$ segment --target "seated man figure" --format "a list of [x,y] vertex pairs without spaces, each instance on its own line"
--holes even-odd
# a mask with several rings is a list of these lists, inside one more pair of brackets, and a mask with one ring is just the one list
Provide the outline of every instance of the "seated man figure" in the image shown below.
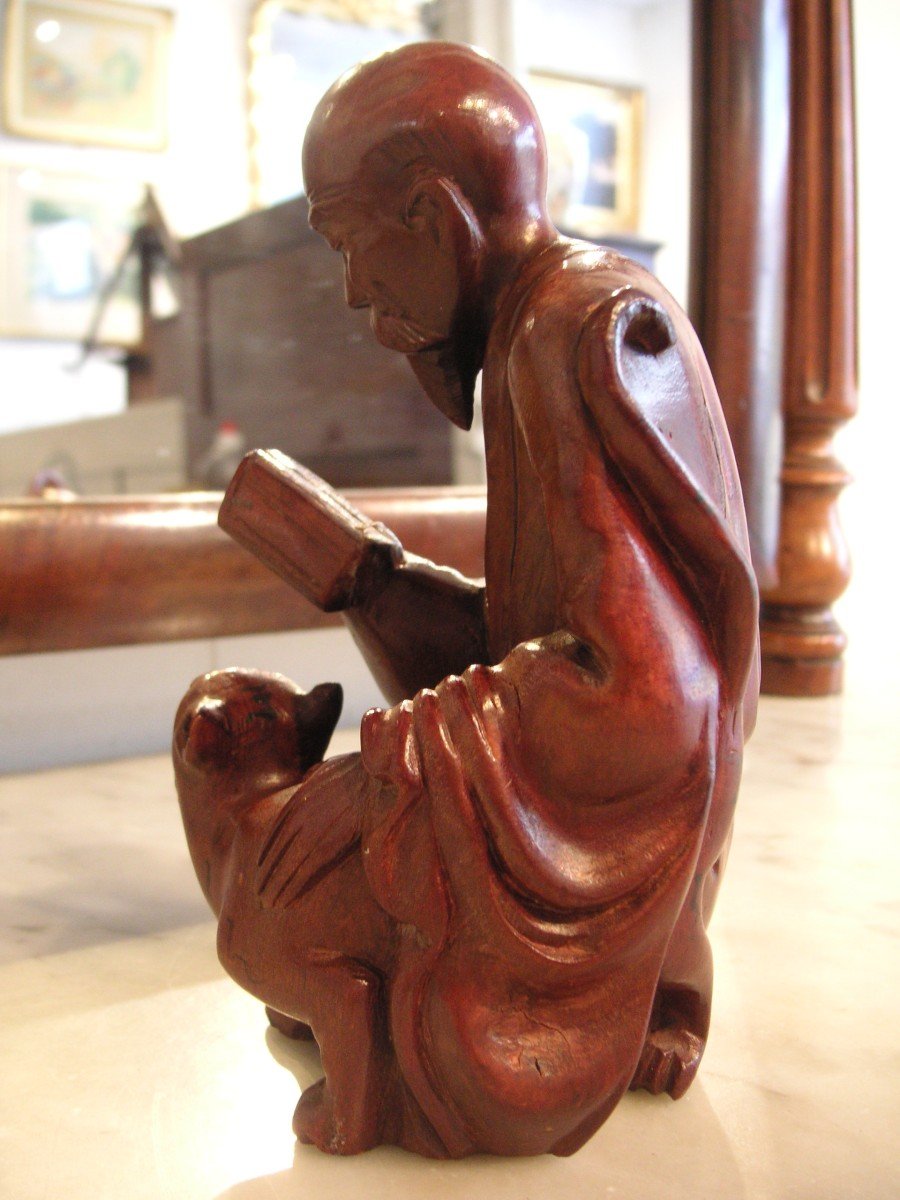
[[229,671],[197,680],[178,713],[174,749],[180,796],[197,872],[220,921],[219,953],[230,974],[279,1013],[313,1027],[326,1077],[303,1094],[294,1117],[298,1137],[342,1154],[389,1141],[430,1155],[571,1153],[592,1135],[630,1084],[680,1096],[696,1073],[708,1028],[712,962],[705,930],[726,852],[745,739],[753,724],[757,691],[756,596],[734,463],[712,381],[688,319],[649,273],[613,252],[560,237],[546,216],[544,143],[531,102],[508,74],[470,48],[434,43],[402,48],[347,73],[320,101],[306,138],[303,162],[312,224],[343,256],[348,304],[369,308],[376,338],[407,356],[428,397],[454,422],[469,425],[477,372],[481,371],[488,482],[485,583],[476,583],[396,549],[391,566],[353,589],[345,615],[392,707],[365,715],[359,754],[319,761],[337,713],[334,688],[304,695],[282,678]]

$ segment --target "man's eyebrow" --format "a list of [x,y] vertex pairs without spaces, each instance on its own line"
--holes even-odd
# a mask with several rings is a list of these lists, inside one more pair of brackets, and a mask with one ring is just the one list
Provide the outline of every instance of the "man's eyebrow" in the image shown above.
[[315,195],[308,195],[310,220],[315,214],[316,219],[326,219],[342,204],[346,203],[349,197],[346,187],[333,186],[328,188],[317,190]]
[[343,207],[336,198],[329,200],[311,202],[308,214],[308,223],[315,230],[325,236],[335,230],[340,225]]
[[308,212],[308,221],[311,226],[315,227],[322,223],[327,221],[329,217],[329,207],[327,204],[311,203]]

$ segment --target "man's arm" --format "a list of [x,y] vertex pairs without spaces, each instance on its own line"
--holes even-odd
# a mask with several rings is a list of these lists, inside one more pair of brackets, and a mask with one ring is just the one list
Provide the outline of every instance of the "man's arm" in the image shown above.
[[484,585],[404,551],[395,535],[354,508],[326,482],[278,451],[254,451],[245,458],[225,495],[218,519],[221,527],[321,610],[342,612],[375,677],[391,704],[475,663],[485,661]]

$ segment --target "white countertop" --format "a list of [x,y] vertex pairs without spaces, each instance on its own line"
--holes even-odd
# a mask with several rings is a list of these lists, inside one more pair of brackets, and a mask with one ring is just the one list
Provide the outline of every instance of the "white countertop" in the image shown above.
[[325,1200],[332,1197],[523,1200],[593,1198],[886,1198],[900,1195],[898,1032],[898,826],[900,822],[900,750],[896,700],[853,697],[820,701],[764,700],[758,732],[750,746],[734,844],[712,930],[717,975],[710,1045],[697,1082],[680,1102],[630,1093],[592,1141],[571,1159],[424,1161],[389,1147],[341,1161],[294,1143],[290,1123],[299,1088],[319,1076],[316,1052],[269,1032],[261,1006],[225,977],[215,957],[214,926],[191,871],[166,758],[156,757],[0,778],[0,903],[5,914],[0,941],[0,1192],[4,1200]]

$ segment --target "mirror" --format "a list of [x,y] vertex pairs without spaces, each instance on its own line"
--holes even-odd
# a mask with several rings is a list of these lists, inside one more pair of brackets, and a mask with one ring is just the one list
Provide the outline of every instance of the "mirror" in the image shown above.
[[370,4],[354,3],[350,0],[262,0],[252,18],[248,96],[248,117],[250,148],[251,200],[255,208],[271,205],[298,195],[301,151],[306,127],[316,104],[329,85],[354,64],[428,35],[420,2],[399,0]]
[[[582,216],[614,213],[629,252],[656,251],[654,266],[677,297],[684,299],[687,257],[689,105],[689,0],[633,0],[587,4],[578,0],[348,0],[173,0],[173,21],[128,26],[128,18],[160,12],[123,4],[117,62],[127,60],[149,113],[153,79],[169,96],[169,122],[163,150],[112,143],[0,132],[0,222],[7,246],[14,242],[22,270],[3,279],[4,298],[21,306],[49,287],[68,324],[27,328],[7,324],[0,332],[0,374],[5,384],[0,420],[0,490],[3,495],[22,495],[41,468],[50,468],[79,492],[177,490],[198,482],[218,485],[247,442],[238,413],[216,406],[217,385],[229,379],[250,405],[250,386],[278,348],[304,336],[304,327],[285,328],[269,314],[242,336],[253,366],[242,383],[238,352],[241,306],[259,295],[270,250],[299,258],[316,253],[310,246],[288,244],[303,220],[288,221],[300,187],[299,150],[308,113],[326,86],[345,68],[388,47],[424,36],[445,36],[479,44],[567,111],[568,129],[551,137],[564,156],[554,176],[560,195],[582,191]],[[473,481],[479,473],[478,436],[465,440],[444,425],[431,425],[414,384],[400,420],[379,415],[378,394],[396,395],[401,385],[378,367],[367,373],[381,381],[368,398],[341,373],[328,387],[334,401],[368,435],[361,447],[348,446],[348,421],[323,415],[306,421],[303,445],[267,428],[265,436],[321,468],[342,461],[349,473],[335,483],[366,482],[365,452],[384,469],[393,453],[396,482]],[[134,258],[108,313],[122,313],[139,302],[140,262],[146,268],[143,301],[171,360],[174,345],[191,360],[183,381],[147,369],[115,324],[103,328],[100,349],[82,362],[71,314],[98,296],[127,234],[129,217],[117,216],[118,250],[106,235],[101,251],[85,234],[84,203],[60,193],[67,178],[111,205],[113,198],[152,185],[164,223],[159,239],[168,246]],[[36,25],[37,0],[7,0],[6,63],[29,34],[31,58],[56,65],[66,47],[64,18],[80,20],[79,36],[87,38],[98,7],[93,0],[70,0]],[[264,382],[282,421],[297,429],[315,408],[310,370],[286,384],[276,371]],[[57,203],[23,221],[10,198],[22,174],[51,181]],[[318,297],[340,298],[340,269],[331,256],[331,284],[317,267],[303,323],[314,318]],[[206,231],[246,220],[234,243],[259,249],[259,263],[240,265],[223,236]],[[345,344],[372,345],[363,314],[343,314]],[[343,357],[318,335],[302,352],[312,366]],[[224,303],[233,305],[223,340],[210,342],[210,322]],[[571,231],[611,241],[611,223],[579,226],[577,202]],[[580,91],[593,97],[590,129],[569,103]],[[625,177],[609,174],[619,161],[627,164],[628,186],[639,198],[635,217],[625,199]],[[392,447],[369,434],[387,424],[405,431]],[[54,261],[49,285],[35,267],[39,248]],[[409,457],[416,436],[438,449],[439,472],[432,453]],[[83,428],[48,429],[58,422],[87,418]],[[626,142],[628,121],[643,133],[640,142]],[[178,326],[186,314],[201,312],[189,330]],[[195,269],[215,253],[216,271]]]

